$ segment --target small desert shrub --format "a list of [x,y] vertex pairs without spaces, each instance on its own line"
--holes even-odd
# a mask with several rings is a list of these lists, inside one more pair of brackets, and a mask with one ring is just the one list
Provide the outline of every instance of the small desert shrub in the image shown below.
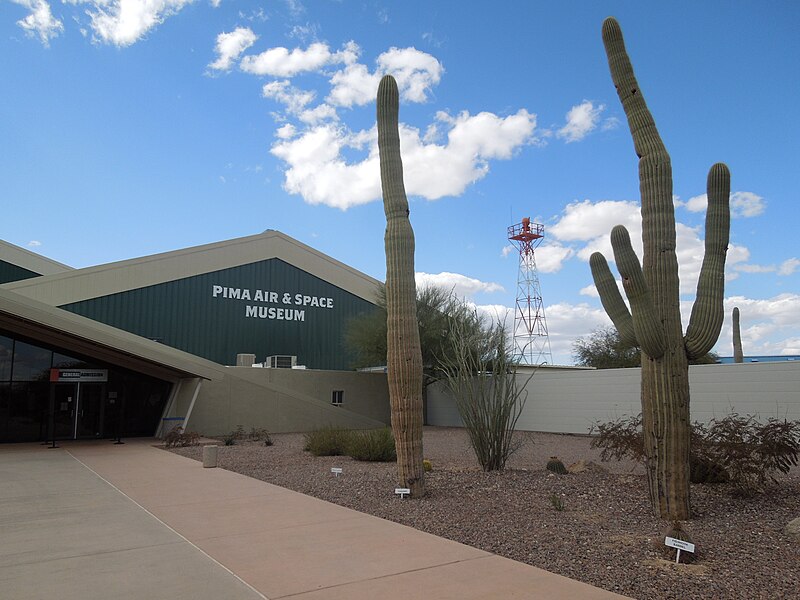
[[[763,423],[752,416],[741,416],[735,412],[721,419],[712,419],[707,426],[696,422],[691,427],[690,476],[692,483],[717,483],[730,482],[737,492],[747,494],[763,491],[770,482],[776,482],[776,473],[787,473],[793,465],[797,465],[800,452],[800,421],[791,421],[772,418]],[[602,448],[601,460],[629,458],[641,462],[644,457],[640,415],[605,423],[595,423],[591,431],[597,430],[599,436],[592,441],[592,448]]]
[[565,510],[564,500],[556,493],[552,493],[549,498],[550,502],[552,506],[555,510],[560,512]]
[[261,442],[263,441],[265,446],[272,446],[273,444],[269,431],[265,428],[260,428],[252,427],[247,437],[250,441]]
[[164,437],[165,447],[185,447],[198,445],[200,436],[197,432],[184,432],[182,426],[176,426]]
[[605,462],[613,459],[620,460],[626,457],[640,463],[644,460],[644,450],[642,429],[642,417],[640,413],[636,416],[624,417],[604,423],[596,422],[590,430],[590,434],[597,432],[597,436],[591,443],[591,448],[601,448],[601,460]]
[[235,445],[237,441],[243,440],[247,437],[243,426],[239,424],[236,429],[223,436],[222,439],[225,446],[230,446]]
[[305,434],[305,439],[304,450],[305,450],[316,456],[338,456],[346,454],[351,436],[352,436],[352,431],[336,427],[329,426],[314,430]]
[[427,459],[423,459],[423,468],[425,472],[429,472],[433,470],[433,466],[431,461]]
[[385,428],[381,429],[351,432],[351,436],[347,446],[347,454],[356,460],[378,462],[388,462],[395,461],[397,457],[396,453],[394,437],[391,428]]

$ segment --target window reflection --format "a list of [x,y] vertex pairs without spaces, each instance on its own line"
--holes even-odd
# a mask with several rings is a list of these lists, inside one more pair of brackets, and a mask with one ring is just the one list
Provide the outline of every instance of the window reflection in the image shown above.
[[49,381],[49,371],[51,367],[52,359],[52,351],[25,342],[17,341],[15,345],[13,362],[12,375],[13,381]]
[[13,352],[13,339],[4,336],[0,336],[0,381],[9,381],[11,376],[11,371]]

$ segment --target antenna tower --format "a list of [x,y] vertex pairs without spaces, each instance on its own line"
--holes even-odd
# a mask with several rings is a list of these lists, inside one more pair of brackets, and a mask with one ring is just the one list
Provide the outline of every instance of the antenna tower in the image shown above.
[[508,227],[508,239],[519,251],[519,264],[514,325],[514,358],[521,364],[531,365],[552,364],[552,357],[534,251],[539,245],[544,237],[544,225],[536,223],[531,223],[529,217],[524,217],[522,222]]

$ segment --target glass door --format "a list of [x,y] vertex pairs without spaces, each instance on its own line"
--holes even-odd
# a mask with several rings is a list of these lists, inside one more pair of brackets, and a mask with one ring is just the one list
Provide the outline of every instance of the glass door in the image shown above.
[[75,438],[99,438],[102,434],[102,421],[103,401],[105,384],[101,383],[78,383],[78,406],[76,427],[75,434]]
[[74,437],[74,427],[78,396],[78,384],[74,383],[59,383],[54,386],[54,391],[53,436],[57,439],[62,439],[66,438],[70,439]]

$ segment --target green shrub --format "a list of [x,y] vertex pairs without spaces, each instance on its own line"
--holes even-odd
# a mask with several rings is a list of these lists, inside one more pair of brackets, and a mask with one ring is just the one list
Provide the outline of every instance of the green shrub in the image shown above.
[[423,459],[423,469],[425,472],[429,472],[433,470],[433,466],[431,461],[427,459]]
[[347,454],[347,450],[350,439],[352,435],[352,431],[336,427],[329,426],[314,430],[305,434],[305,442],[304,449],[315,456],[338,456]]
[[378,462],[387,462],[396,461],[396,457],[395,441],[393,435],[392,430],[388,428],[383,429],[351,432],[351,436],[347,448],[347,454],[356,460]]

